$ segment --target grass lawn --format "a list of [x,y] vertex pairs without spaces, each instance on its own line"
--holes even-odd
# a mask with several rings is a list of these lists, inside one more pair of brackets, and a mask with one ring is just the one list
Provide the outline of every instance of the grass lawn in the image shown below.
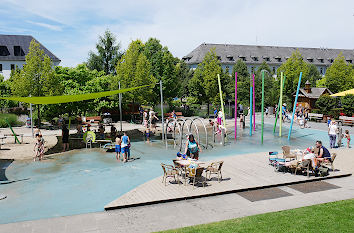
[[171,230],[164,232],[236,232],[332,232],[354,232],[354,199],[341,201],[317,205],[277,212],[268,213],[218,222]]

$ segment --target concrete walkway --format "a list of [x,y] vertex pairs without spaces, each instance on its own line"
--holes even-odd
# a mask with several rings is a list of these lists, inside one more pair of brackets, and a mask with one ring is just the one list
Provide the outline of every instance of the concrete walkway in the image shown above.
[[218,221],[264,213],[278,211],[312,205],[341,200],[354,198],[354,177],[349,177],[326,180],[327,183],[334,184],[340,188],[324,191],[307,193],[303,193],[287,186],[280,187],[281,190],[291,194],[287,196],[273,199],[256,201],[252,202],[237,194],[232,194],[182,201],[167,203],[102,212],[40,220],[7,224],[0,225],[0,232],[43,232],[47,233],[62,232],[74,233],[78,232],[98,232],[102,233],[121,232],[149,232],[176,228]]

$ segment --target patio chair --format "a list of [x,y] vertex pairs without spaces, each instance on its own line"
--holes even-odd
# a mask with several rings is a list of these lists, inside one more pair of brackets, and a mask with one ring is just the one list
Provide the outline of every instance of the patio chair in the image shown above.
[[189,167],[187,168],[188,170],[187,174],[188,178],[192,178],[193,180],[193,188],[195,188],[195,183],[201,181],[203,185],[204,188],[205,186],[206,179],[205,177],[203,182],[203,178],[202,174],[204,170],[204,168],[203,167],[199,167],[191,168]]
[[177,161],[175,158],[173,161],[172,159],[174,166],[174,168],[178,171],[178,175],[182,178],[186,179],[186,172],[185,168],[175,161]]
[[211,178],[211,174],[217,174],[218,179],[219,183],[222,179],[222,174],[221,169],[224,161],[217,161],[219,162],[214,162],[209,165],[206,169],[206,177],[209,171],[209,181]]
[[166,181],[168,177],[172,177],[176,180],[175,181],[179,183],[179,179],[178,170],[173,167],[172,165],[168,165],[161,163],[161,167],[162,167],[164,173],[163,176],[162,183],[164,183],[166,187]]
[[300,172],[306,171],[308,177],[310,176],[310,172],[315,172],[313,168],[311,162],[312,164],[311,159],[307,159],[299,163],[298,164],[295,169],[295,176],[297,173],[297,171],[302,171]]
[[337,155],[336,153],[332,153],[331,159],[330,160],[326,160],[321,163],[321,165],[328,166],[330,166],[332,171],[334,171],[334,166],[333,164],[335,159]]
[[297,155],[295,153],[291,153],[290,150],[290,146],[282,146],[283,154],[283,158],[285,159],[289,158],[290,160],[292,159],[296,159],[297,161]]

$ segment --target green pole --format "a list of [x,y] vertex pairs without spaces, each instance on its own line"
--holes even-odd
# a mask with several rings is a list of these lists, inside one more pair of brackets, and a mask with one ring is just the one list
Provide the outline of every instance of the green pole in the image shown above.
[[223,115],[223,124],[225,129],[226,129],[225,116],[224,112],[224,108],[222,94],[221,83],[220,79],[220,75],[218,74],[217,73],[218,81],[219,88],[220,98],[221,104],[221,108]]
[[262,103],[261,107],[262,105],[261,110],[262,114],[261,127],[261,142],[263,145],[263,140],[264,124],[264,71],[262,71]]
[[15,138],[15,143],[16,141],[20,144],[21,144],[18,138],[17,137],[17,136],[13,130],[7,118],[5,118],[5,120],[9,126],[9,127],[13,134]]
[[[279,112],[280,99],[279,97],[278,108],[276,114],[274,127],[273,128],[273,133],[275,133],[276,129],[277,122],[278,118]],[[286,81],[286,76],[284,75],[283,87],[284,89],[285,79]]]
[[280,122],[279,127],[279,137],[283,136],[282,135],[282,106],[283,90],[283,72],[281,72],[281,76],[280,91],[280,99],[279,104],[280,102],[279,109],[280,112],[279,117]]

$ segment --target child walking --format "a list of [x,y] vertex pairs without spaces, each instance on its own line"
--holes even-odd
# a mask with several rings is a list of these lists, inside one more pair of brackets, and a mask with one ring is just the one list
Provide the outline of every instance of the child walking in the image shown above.
[[37,139],[34,147],[34,152],[35,150],[36,154],[34,158],[34,161],[36,161],[37,157],[40,161],[41,160],[43,159],[44,149],[44,141],[40,134],[36,139]]
[[119,162],[120,161],[121,145],[121,139],[119,135],[117,138],[116,136],[115,145],[116,158]]
[[347,148],[350,148],[350,142],[351,138],[350,137],[349,130],[345,130],[345,135],[344,136],[347,140]]

